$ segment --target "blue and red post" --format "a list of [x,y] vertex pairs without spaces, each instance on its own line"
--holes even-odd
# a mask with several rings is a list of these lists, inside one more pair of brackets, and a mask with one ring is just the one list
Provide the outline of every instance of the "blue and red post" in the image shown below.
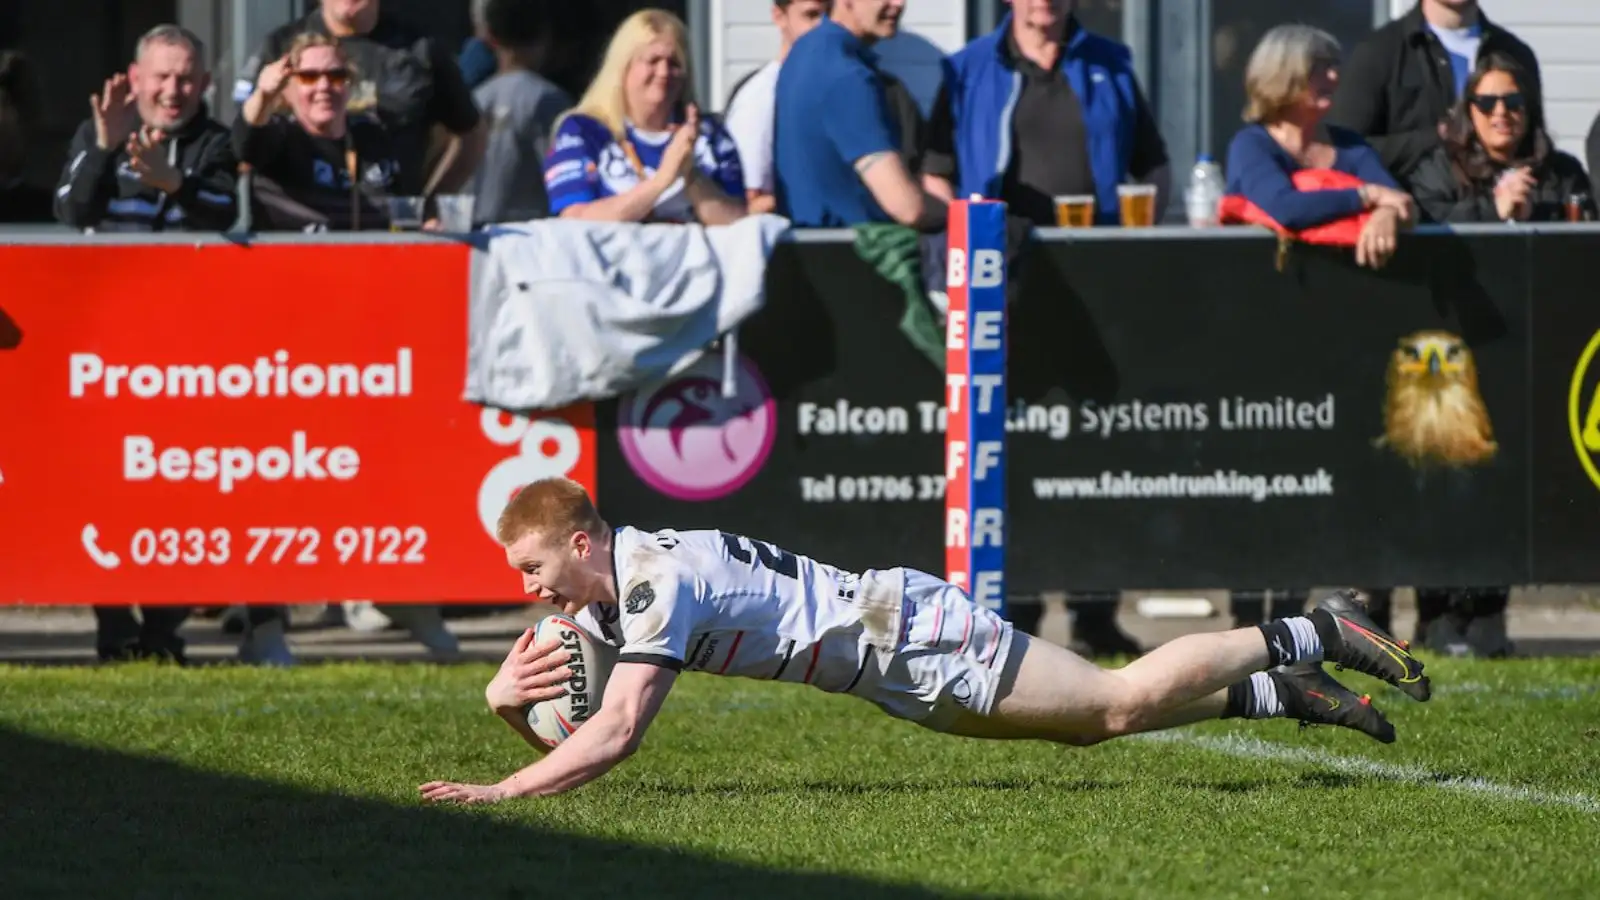
[[949,204],[946,289],[949,303],[946,330],[946,499],[945,522],[946,580],[964,589],[978,603],[1006,617],[1005,554],[1008,531],[1006,503],[1006,205],[976,198]]

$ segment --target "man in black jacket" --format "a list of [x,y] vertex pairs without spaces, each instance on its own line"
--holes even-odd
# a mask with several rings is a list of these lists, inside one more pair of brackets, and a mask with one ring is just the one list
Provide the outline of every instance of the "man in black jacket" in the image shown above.
[[91,115],[76,131],[56,193],[53,212],[60,221],[75,228],[103,231],[223,231],[237,219],[235,160],[226,128],[209,117],[201,98],[209,83],[202,42],[190,32],[176,25],[161,25],[145,34],[138,43],[136,57],[126,75],[118,74],[107,80],[101,93],[90,97]]
[[1339,85],[1325,122],[1361,133],[1376,149],[1388,171],[1407,187],[1410,171],[1440,144],[1440,126],[1459,96],[1478,55],[1498,51],[1510,55],[1531,74],[1529,129],[1544,127],[1541,79],[1534,51],[1514,35],[1491,22],[1481,11],[1478,0],[1421,0],[1410,13],[1382,27],[1353,49],[1340,71]]

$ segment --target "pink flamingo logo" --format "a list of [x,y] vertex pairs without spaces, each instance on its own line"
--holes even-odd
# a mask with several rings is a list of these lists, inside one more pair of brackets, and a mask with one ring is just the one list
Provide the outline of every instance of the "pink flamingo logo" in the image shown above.
[[715,499],[737,491],[759,471],[770,452],[776,433],[776,409],[767,386],[755,366],[742,357],[736,370],[738,387],[733,397],[722,396],[721,358],[713,353],[673,380],[632,394],[619,405],[619,444],[630,466],[651,488],[674,498],[695,501]]

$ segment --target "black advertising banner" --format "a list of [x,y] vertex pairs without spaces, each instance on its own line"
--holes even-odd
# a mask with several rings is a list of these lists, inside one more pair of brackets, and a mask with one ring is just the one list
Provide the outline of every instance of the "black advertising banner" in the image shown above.
[[[1414,235],[1382,274],[1355,268],[1346,253],[1298,247],[1278,272],[1275,240],[1252,236],[1051,241],[1032,247],[1012,276],[1008,580],[1014,594],[1057,589],[1524,583],[1528,574],[1530,464],[1548,465],[1535,435],[1528,380],[1543,360],[1530,357],[1529,236]],[[768,307],[739,333],[736,397],[724,397],[725,367],[720,350],[684,376],[599,408],[601,496],[608,518],[645,527],[719,527],[849,567],[905,565],[941,572],[943,375],[902,333],[906,298],[841,242],[781,246],[770,264]]]
[[1594,282],[1600,233],[1541,234],[1532,244],[1532,293],[1536,313],[1534,321],[1531,398],[1533,463],[1530,507],[1532,511],[1531,580],[1536,583],[1592,582],[1600,578],[1600,433],[1600,287]]
[[1346,253],[1298,247],[1282,273],[1274,268],[1275,242],[1251,239],[1087,241],[1050,245],[1022,271],[1015,328],[1041,345],[1029,358],[1054,360],[1012,386],[1025,396],[1056,390],[1073,426],[1064,438],[1019,428],[1011,442],[1013,553],[1034,583],[1089,588],[1197,586],[1302,587],[1312,584],[1491,584],[1522,567],[1526,542],[1526,282],[1525,242],[1501,238],[1477,242],[1444,235],[1414,237],[1383,274],[1355,268]]

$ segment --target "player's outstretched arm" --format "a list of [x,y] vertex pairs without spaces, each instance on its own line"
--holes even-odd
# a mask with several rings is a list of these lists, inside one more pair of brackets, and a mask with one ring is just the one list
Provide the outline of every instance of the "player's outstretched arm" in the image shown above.
[[582,785],[606,773],[637,749],[647,728],[657,714],[677,675],[672,669],[645,663],[618,663],[608,679],[601,709],[548,755],[497,784],[486,786],[433,781],[419,787],[424,799],[435,802],[491,803],[514,797],[557,794]]

